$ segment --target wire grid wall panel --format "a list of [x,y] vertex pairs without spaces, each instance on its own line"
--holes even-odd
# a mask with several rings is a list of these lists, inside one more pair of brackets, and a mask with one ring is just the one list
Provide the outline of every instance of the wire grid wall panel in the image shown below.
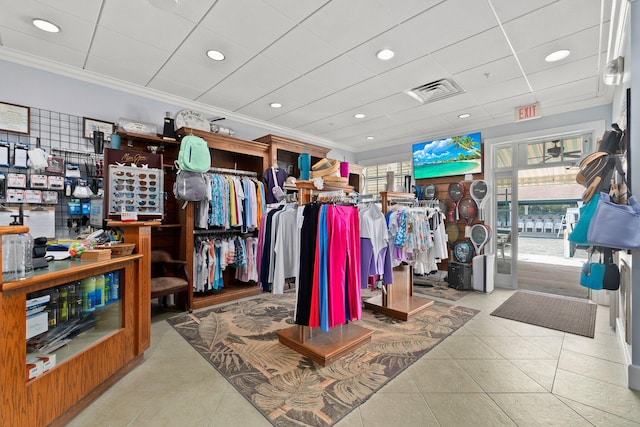
[[[83,117],[31,107],[30,108],[30,135],[0,131],[0,140],[11,145],[11,154],[16,143],[24,145],[31,149],[39,147],[49,154],[64,159],[65,164],[70,163],[79,165],[82,178],[88,180],[98,177],[89,176],[95,170],[95,166],[98,161],[103,160],[103,155],[95,153],[92,140],[83,137]],[[66,197],[64,191],[60,190],[58,194],[58,202],[55,206],[55,218],[56,238],[75,238],[74,232],[68,229],[68,220],[72,218],[80,221],[83,215],[68,215],[68,203],[72,197]],[[45,171],[35,171],[31,169],[24,169],[11,167],[0,167],[0,173],[26,173],[28,183],[31,174],[56,175]],[[14,159],[10,157],[10,164],[14,165]],[[20,206],[17,204],[10,204],[7,206]],[[5,199],[0,202],[6,203]]]

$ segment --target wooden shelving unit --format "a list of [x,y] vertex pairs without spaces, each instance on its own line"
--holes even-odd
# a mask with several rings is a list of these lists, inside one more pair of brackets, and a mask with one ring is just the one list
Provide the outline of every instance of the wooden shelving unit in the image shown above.
[[[370,298],[364,302],[364,307],[375,312],[379,312],[394,318],[407,321],[412,317],[426,309],[434,303],[434,301],[426,298],[418,297],[413,295],[413,268],[408,265],[401,265],[393,269],[393,283],[383,288],[382,295]],[[390,202],[394,199],[414,199],[415,195],[411,193],[391,192],[380,192],[383,213],[386,215],[388,211]]]

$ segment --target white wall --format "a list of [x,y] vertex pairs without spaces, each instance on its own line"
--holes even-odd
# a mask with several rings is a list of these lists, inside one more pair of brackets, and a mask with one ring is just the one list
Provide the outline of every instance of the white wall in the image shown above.
[[[569,125],[601,120],[605,120],[607,128],[610,124],[611,112],[611,105],[609,104],[571,112],[549,116],[544,116],[538,119],[522,122],[514,123],[476,130],[481,132],[483,140],[499,138],[514,135],[529,133],[542,130],[563,127]],[[401,145],[393,146],[356,154],[356,162],[365,165],[372,165],[381,164],[399,161],[411,161],[411,155],[413,142]],[[429,141],[428,135],[422,140]],[[414,141],[415,144],[421,141]]]

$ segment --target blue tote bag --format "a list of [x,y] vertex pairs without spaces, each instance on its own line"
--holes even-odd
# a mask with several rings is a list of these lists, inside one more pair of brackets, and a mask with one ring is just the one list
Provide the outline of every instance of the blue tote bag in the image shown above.
[[591,223],[600,199],[600,194],[598,193],[593,196],[589,202],[580,208],[580,217],[573,230],[568,237],[570,241],[578,245],[589,245],[591,244],[588,239],[588,234]]

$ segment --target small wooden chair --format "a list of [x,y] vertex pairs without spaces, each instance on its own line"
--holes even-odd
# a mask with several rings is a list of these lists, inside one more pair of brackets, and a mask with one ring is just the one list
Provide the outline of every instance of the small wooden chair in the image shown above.
[[[174,260],[169,253],[163,250],[152,250],[151,255],[151,299],[161,298],[159,301],[163,306],[167,307],[166,296],[188,291],[189,281],[186,266],[186,261]],[[185,297],[185,301],[189,300]]]

